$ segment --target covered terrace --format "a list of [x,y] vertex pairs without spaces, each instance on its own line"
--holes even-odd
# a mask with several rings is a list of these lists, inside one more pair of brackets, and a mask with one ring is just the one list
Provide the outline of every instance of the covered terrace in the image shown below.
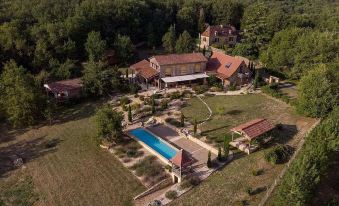
[[[229,144],[234,147],[238,148],[239,150],[243,151],[248,154],[258,149],[259,148],[259,144],[253,144],[253,141],[261,142],[265,142],[269,141],[272,137],[269,134],[270,131],[274,129],[275,126],[270,122],[266,119],[255,119],[240,125],[231,129],[232,135],[232,140]],[[234,139],[234,133],[235,133],[241,136],[240,137],[236,139]]]
[[165,83],[165,88],[176,86],[183,83],[184,84],[193,84],[198,82],[196,81],[203,80],[205,83],[205,79],[209,77],[207,74],[203,73],[197,73],[199,74],[181,75],[182,76],[164,77],[160,79]]

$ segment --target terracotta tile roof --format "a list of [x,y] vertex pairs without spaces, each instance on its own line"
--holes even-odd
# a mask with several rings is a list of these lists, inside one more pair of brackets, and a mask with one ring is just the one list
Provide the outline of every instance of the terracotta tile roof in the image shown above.
[[140,61],[130,66],[130,68],[135,69],[133,70],[137,70],[143,68],[149,68],[150,66],[150,62],[146,60],[141,60],[143,61]]
[[186,167],[190,165],[193,161],[194,160],[190,157],[189,156],[185,150],[181,149],[178,153],[177,151],[176,157],[175,155],[171,160],[171,162],[177,166],[182,167]]
[[82,82],[80,78],[73,78],[75,79],[71,79],[60,81],[54,82],[46,84],[44,86],[53,92],[60,92],[73,90],[75,89],[79,89],[83,87]]
[[227,36],[231,34],[232,35],[237,35],[237,31],[235,27],[231,26],[227,26],[217,25],[215,26],[208,26],[206,30],[200,35],[203,36],[209,37],[214,36]]
[[233,57],[220,52],[213,52],[212,56],[210,58],[207,63],[207,67],[206,70],[209,71],[215,71],[224,77],[224,79],[231,77],[237,70],[244,61],[239,58]]
[[205,56],[201,53],[188,53],[184,54],[177,54],[161,55],[157,55],[151,58],[155,58],[159,65],[163,65],[178,64],[192,63],[207,62],[207,60]]
[[150,62],[146,60],[142,60],[130,66],[130,68],[134,69],[138,75],[139,75],[146,79],[149,79],[159,74],[159,72],[150,66]]
[[159,72],[152,68],[150,67],[146,67],[148,68],[141,68],[137,70],[138,73],[136,74],[138,74],[145,78],[145,79],[149,79],[159,74]]
[[247,136],[250,140],[254,139],[259,136],[273,129],[275,126],[270,122],[266,119],[255,119],[240,125],[231,129],[231,131],[234,131],[239,132]]

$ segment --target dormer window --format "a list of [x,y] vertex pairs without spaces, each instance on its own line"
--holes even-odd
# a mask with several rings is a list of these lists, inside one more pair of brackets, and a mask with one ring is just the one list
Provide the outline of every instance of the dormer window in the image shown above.
[[232,64],[231,62],[227,62],[225,65],[226,68],[230,68]]

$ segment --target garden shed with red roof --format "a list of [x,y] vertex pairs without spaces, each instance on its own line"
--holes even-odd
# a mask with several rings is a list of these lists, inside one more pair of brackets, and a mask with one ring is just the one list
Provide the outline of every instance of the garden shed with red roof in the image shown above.
[[[249,154],[252,151],[256,149],[254,145],[251,145],[251,142],[256,139],[263,136],[265,134],[266,134],[275,128],[275,125],[274,125],[266,119],[258,118],[260,119],[254,119],[250,121],[235,127],[230,130],[232,133],[232,140],[229,144]],[[234,133],[235,133],[241,136],[241,137],[234,140]]]

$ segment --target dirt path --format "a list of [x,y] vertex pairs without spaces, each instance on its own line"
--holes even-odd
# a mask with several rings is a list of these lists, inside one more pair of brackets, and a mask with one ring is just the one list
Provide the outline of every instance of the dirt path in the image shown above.
[[204,121],[197,125],[200,126],[204,124],[204,123],[211,119],[213,113],[211,109],[207,103],[198,95],[197,96],[197,97],[207,108],[210,114],[209,115]]

